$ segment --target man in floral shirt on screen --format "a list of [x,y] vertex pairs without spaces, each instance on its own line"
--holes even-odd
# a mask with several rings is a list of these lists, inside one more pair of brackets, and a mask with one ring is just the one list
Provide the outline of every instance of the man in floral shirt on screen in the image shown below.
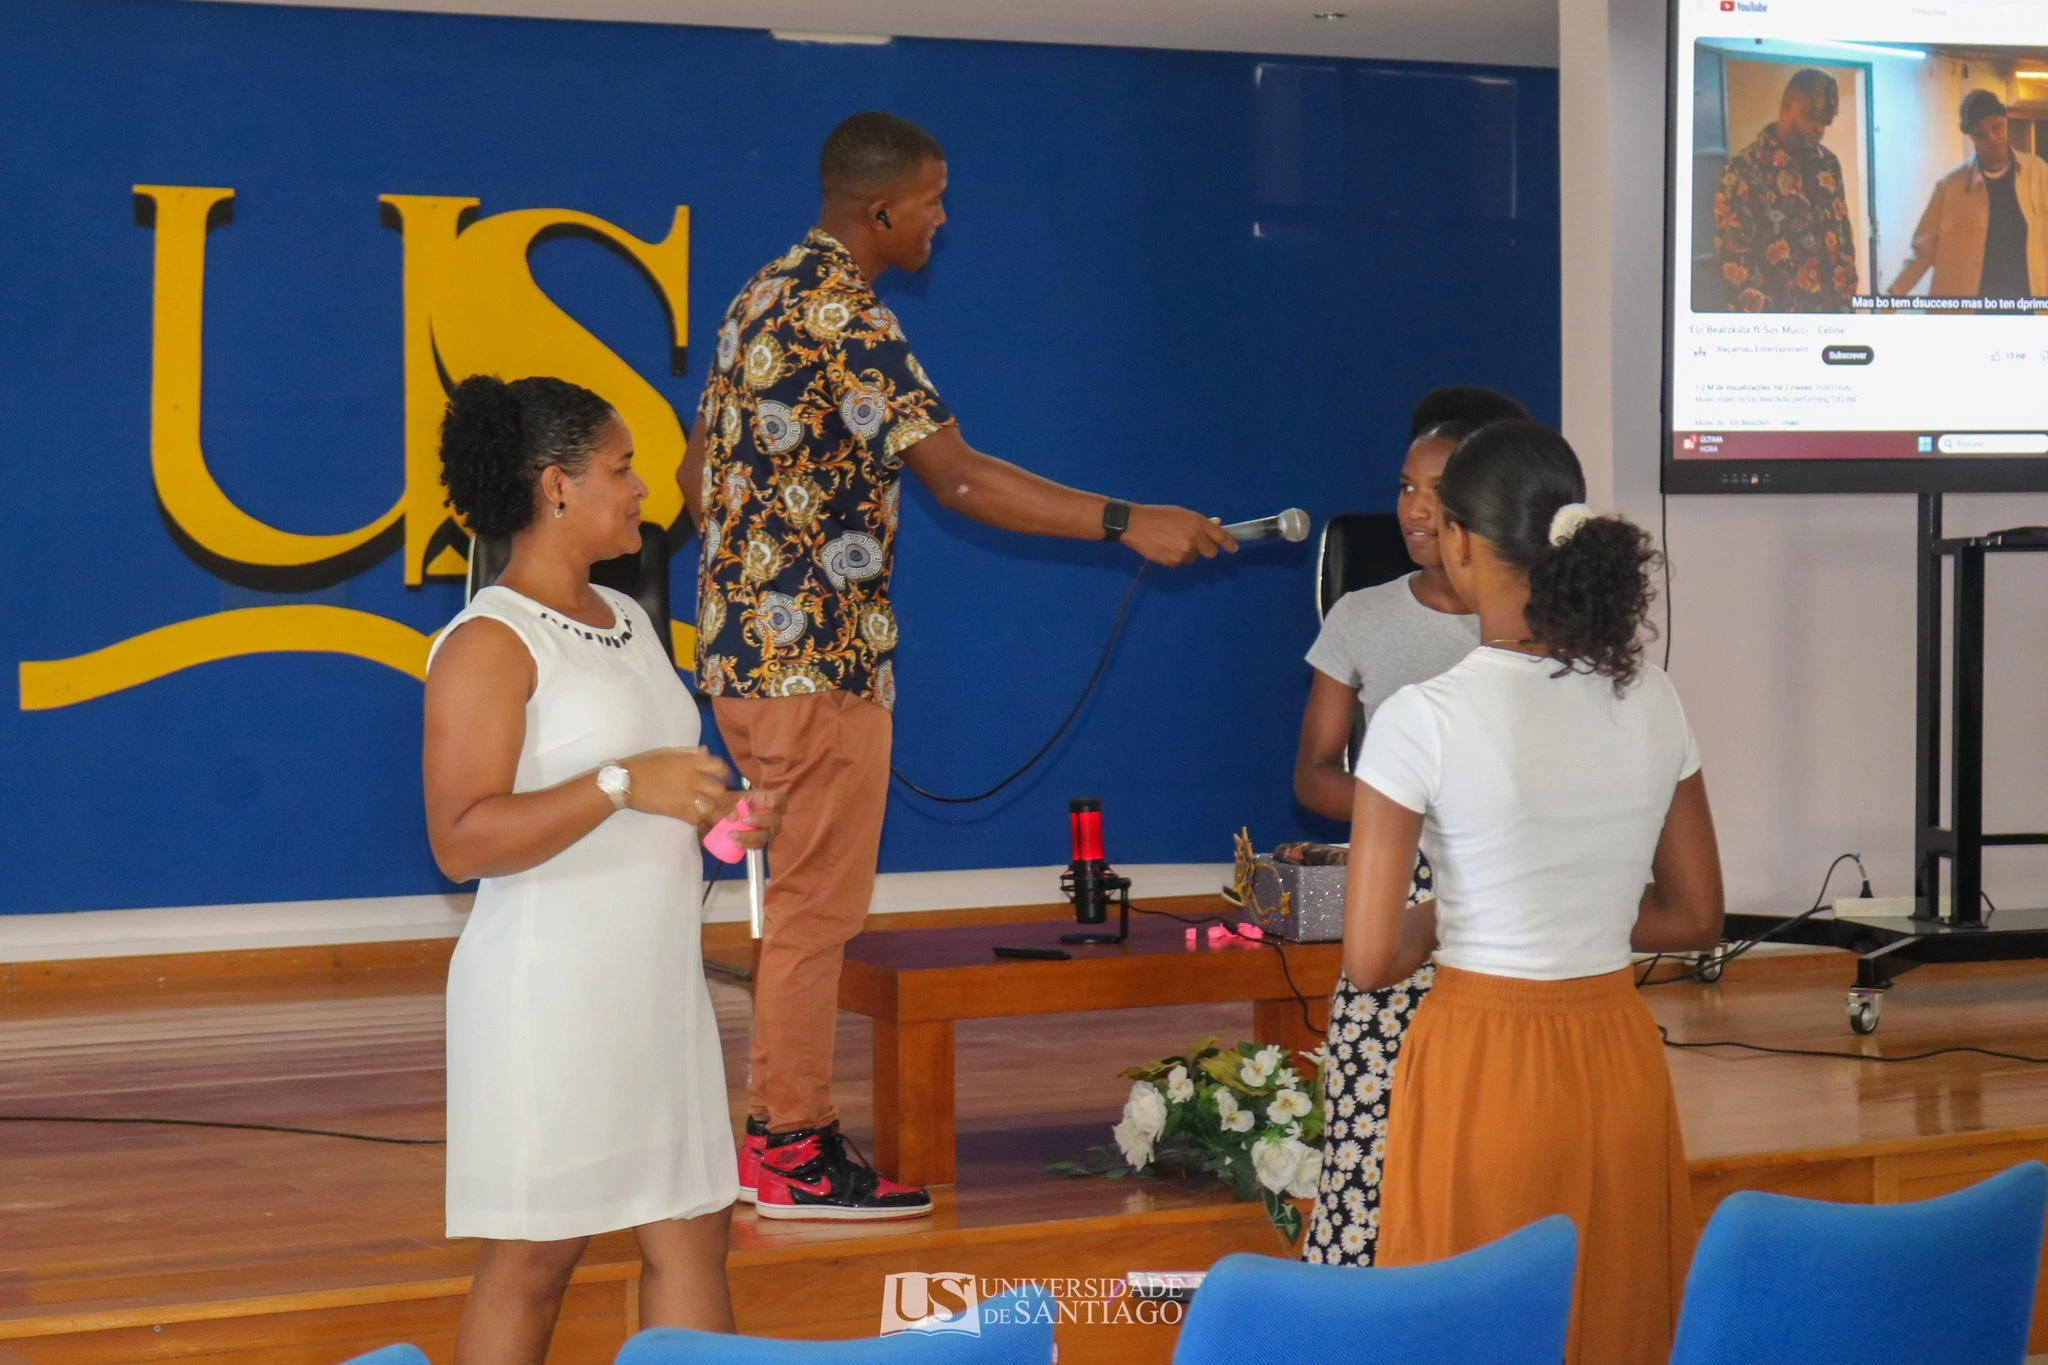
[[842,945],[860,929],[872,898],[889,774],[897,626],[888,597],[905,465],[943,507],[997,527],[1030,534],[1121,542],[1151,562],[1177,566],[1236,546],[1215,522],[1185,508],[1129,504],[1062,486],[971,448],[872,283],[887,269],[922,270],[944,216],[947,166],[939,143],[918,126],[884,112],[850,116],[828,136],[820,157],[823,203],[816,227],[747,283],[727,312],[679,478],[690,515],[701,532],[697,671],[732,759],[753,785],[786,792],[787,809],[775,846],[754,989],[748,1123],[740,1161],[741,1194],[768,1218],[851,1220],[917,1217],[932,1209],[926,1192],[886,1181],[853,1154],[839,1132],[830,1083]]
[[1777,122],[1765,125],[1751,145],[1728,157],[1715,198],[1715,252],[1726,310],[1733,312],[1813,313],[1850,311],[1858,280],[1853,230],[1839,158],[1820,141],[1839,111],[1838,85],[1829,74],[1809,67],[1795,73],[1785,87]]

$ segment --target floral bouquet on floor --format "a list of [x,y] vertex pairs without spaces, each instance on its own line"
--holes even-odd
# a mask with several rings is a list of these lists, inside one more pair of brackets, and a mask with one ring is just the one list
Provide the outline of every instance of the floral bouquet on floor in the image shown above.
[[1116,1146],[1092,1148],[1080,1158],[1049,1162],[1048,1170],[1116,1177],[1146,1174],[1155,1167],[1185,1173],[1211,1173],[1226,1181],[1239,1201],[1262,1200],[1274,1228],[1292,1245],[1301,1235],[1302,1213],[1290,1200],[1313,1198],[1318,1191],[1322,1162],[1324,1051],[1293,1055],[1278,1047],[1245,1042],[1223,1049],[1210,1037],[1182,1055],[1128,1068],[1122,1074],[1135,1079],[1120,1121],[1111,1129]]

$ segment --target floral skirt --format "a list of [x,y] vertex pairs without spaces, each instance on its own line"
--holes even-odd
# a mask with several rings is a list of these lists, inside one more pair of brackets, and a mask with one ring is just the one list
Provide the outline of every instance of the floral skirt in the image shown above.
[[[1300,1256],[1314,1264],[1369,1266],[1373,1263],[1379,1234],[1381,1173],[1385,1155],[1389,1099],[1396,1061],[1415,1011],[1434,982],[1435,966],[1425,965],[1404,982],[1382,991],[1357,990],[1341,974],[1330,1000],[1327,1050],[1330,1060],[1326,1082],[1323,1162],[1317,1201]],[[1419,857],[1409,904],[1432,896],[1432,872],[1426,859]]]

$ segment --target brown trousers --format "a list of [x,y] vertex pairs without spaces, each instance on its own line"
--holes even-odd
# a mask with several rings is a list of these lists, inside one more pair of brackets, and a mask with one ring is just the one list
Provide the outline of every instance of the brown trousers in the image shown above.
[[845,943],[860,930],[872,900],[889,775],[892,720],[890,711],[843,690],[783,698],[714,698],[714,718],[734,763],[753,786],[786,792],[785,820],[770,848],[764,925],[755,968],[748,1110],[777,1133],[824,1125],[836,1119],[832,1088],[838,985]]

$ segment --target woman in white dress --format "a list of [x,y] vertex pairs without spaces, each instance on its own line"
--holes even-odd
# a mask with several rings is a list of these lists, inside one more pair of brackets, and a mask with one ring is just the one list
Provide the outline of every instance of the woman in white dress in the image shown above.
[[[425,699],[424,780],[428,835],[438,865],[452,880],[480,879],[474,909],[455,950],[448,982],[447,1235],[484,1238],[455,1344],[458,1365],[542,1362],[570,1274],[591,1234],[632,1226],[643,1253],[640,1314],[643,1324],[733,1330],[724,1263],[736,1178],[718,1030],[700,965],[701,836],[737,802],[722,764],[698,748],[699,715],[638,602],[589,582],[591,564],[638,550],[644,484],[632,470],[632,437],[612,409],[587,389],[545,377],[504,383],[481,375],[456,386],[443,424],[441,458],[451,503],[476,534],[513,540],[508,569],[442,632],[430,657]],[[778,797],[752,793],[750,845],[764,844],[780,816]]]

